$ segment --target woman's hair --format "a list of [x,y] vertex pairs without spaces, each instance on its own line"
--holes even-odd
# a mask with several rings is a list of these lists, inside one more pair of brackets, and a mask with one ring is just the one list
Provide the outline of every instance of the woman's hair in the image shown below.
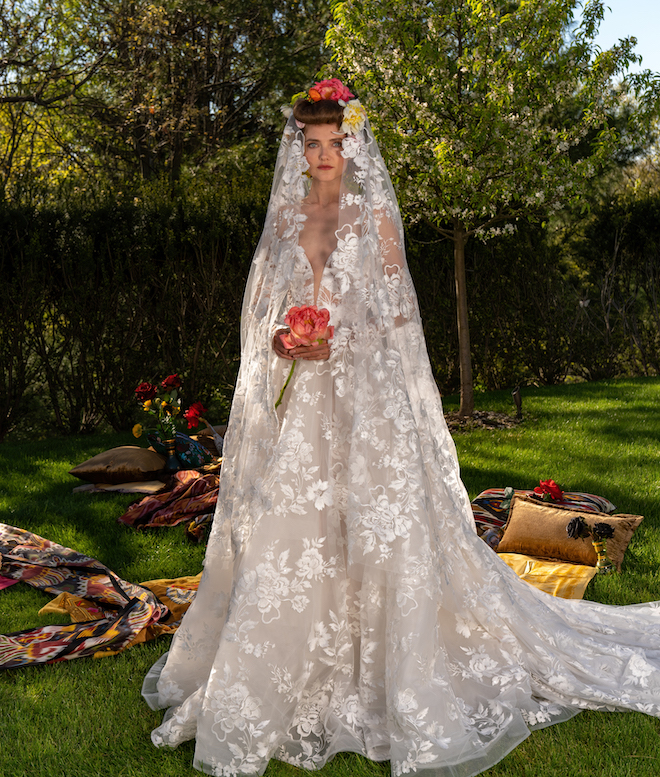
[[304,98],[300,98],[295,103],[293,107],[293,115],[296,120],[306,125],[336,124],[338,130],[343,121],[343,107],[337,102],[333,100],[322,100],[315,102],[311,102]]

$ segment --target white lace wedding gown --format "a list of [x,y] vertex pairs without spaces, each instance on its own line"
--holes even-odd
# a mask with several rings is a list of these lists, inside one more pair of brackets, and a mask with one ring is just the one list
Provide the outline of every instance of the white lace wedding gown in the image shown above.
[[[469,777],[495,764],[534,729],[570,718],[581,709],[633,709],[660,716],[660,609],[657,603],[624,607],[556,599],[522,582],[476,534],[472,514],[425,351],[414,294],[402,255],[402,244],[373,207],[361,223],[362,237],[344,229],[325,269],[316,303],[329,309],[335,329],[331,358],[325,362],[298,361],[277,417],[272,408],[291,364],[273,356],[271,337],[290,305],[313,303],[313,274],[297,239],[304,218],[296,208],[286,211],[276,197],[246,293],[244,351],[226,442],[219,501],[199,591],[166,655],[149,673],[142,693],[153,708],[171,707],[152,737],[157,746],[172,746],[196,738],[195,767],[212,775],[261,775],[272,757],[309,769],[319,768],[339,751],[355,751],[377,761],[391,760],[392,773],[444,777]],[[357,156],[357,171],[373,167],[383,186],[370,189],[381,209],[391,187],[377,150],[364,162]],[[289,122],[283,143],[285,173],[299,158],[297,129]],[[380,248],[375,252],[368,247],[371,233],[379,231]],[[390,226],[399,213],[390,204]],[[297,187],[299,168],[289,180]]]
[[[386,413],[364,426],[370,445],[383,450],[383,481],[376,489],[362,528],[369,544],[403,539],[407,560],[405,573],[393,580],[376,566],[355,564],[348,573],[345,513],[352,487],[346,465],[349,422],[336,391],[331,362],[298,362],[280,410],[281,432],[259,486],[260,494],[272,494],[239,559],[234,556],[228,525],[216,525],[197,598],[175,638],[164,670],[158,663],[145,683],[147,698],[154,707],[180,705],[153,734],[155,744],[172,746],[196,737],[195,767],[214,775],[261,774],[272,756],[309,769],[319,768],[338,751],[356,751],[376,760],[392,760],[392,772],[471,776],[498,761],[534,728],[569,718],[581,709],[628,708],[660,714],[660,610],[655,604],[616,608],[580,601],[557,600],[521,582],[474,533],[449,521],[436,540],[441,547],[441,563],[407,516],[422,507],[424,485],[417,481],[419,452],[411,441],[409,418],[392,427]],[[336,317],[336,279],[331,256],[317,301]],[[311,303],[311,270],[301,251],[296,271],[300,287],[291,298]],[[443,441],[444,454],[453,461],[453,445],[448,434]],[[283,385],[290,363],[281,362],[277,380]]]

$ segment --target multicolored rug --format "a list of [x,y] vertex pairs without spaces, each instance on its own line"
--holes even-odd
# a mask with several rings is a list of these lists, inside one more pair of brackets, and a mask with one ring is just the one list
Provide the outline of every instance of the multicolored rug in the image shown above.
[[149,584],[137,585],[124,581],[97,560],[22,529],[0,523],[0,576],[58,595],[44,610],[68,613],[74,622],[70,625],[51,625],[0,636],[0,669],[55,662],[86,656],[101,657],[115,654],[133,645],[164,633],[172,633],[193,597],[199,581],[199,576],[172,581],[153,581]]

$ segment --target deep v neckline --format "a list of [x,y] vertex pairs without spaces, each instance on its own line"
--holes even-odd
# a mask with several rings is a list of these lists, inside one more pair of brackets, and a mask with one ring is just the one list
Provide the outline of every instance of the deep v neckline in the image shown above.
[[298,249],[307,267],[311,273],[313,282],[312,287],[312,292],[313,304],[317,305],[318,298],[323,280],[324,275],[330,264],[333,256],[337,250],[338,246],[335,246],[326,259],[319,276],[318,289],[316,289],[316,278],[314,270],[304,247],[298,242]]

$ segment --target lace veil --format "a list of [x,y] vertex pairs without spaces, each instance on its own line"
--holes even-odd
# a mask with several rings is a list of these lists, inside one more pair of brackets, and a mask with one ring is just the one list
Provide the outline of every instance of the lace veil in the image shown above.
[[[522,582],[477,535],[425,348],[417,303],[405,260],[401,219],[388,174],[369,126],[344,140],[345,167],[338,210],[337,244],[326,262],[316,300],[313,272],[298,239],[305,228],[307,184],[302,133],[291,117],[284,132],[266,222],[249,277],[242,315],[242,359],[226,440],[217,509],[199,590],[173,641],[169,655],[153,666],[142,692],[152,708],[171,707],[151,738],[160,747],[196,738],[195,766],[209,773],[230,776],[263,773],[270,757],[316,770],[337,752],[355,750],[375,760],[391,760],[393,776],[413,772],[420,777],[468,777],[496,763],[535,728],[570,718],[581,709],[631,708],[658,715],[660,609],[657,604],[613,608],[589,602],[555,599]],[[271,341],[290,306],[315,303],[329,309],[334,336],[328,361],[301,360],[277,410],[274,406],[292,363],[275,355]]]
[[[341,185],[336,247],[317,304],[331,308],[331,323],[335,327],[328,366],[334,379],[335,410],[351,433],[347,448],[342,446],[344,460],[333,463],[332,501],[345,526],[348,565],[366,565],[405,575],[413,548],[424,566],[438,562],[443,531],[451,531],[452,541],[461,544],[460,534],[475,534],[469,502],[460,478],[454,445],[447,430],[440,399],[426,351],[416,296],[406,262],[402,223],[397,201],[383,158],[368,122],[361,132],[344,137],[342,156],[346,159]],[[277,441],[286,401],[278,414],[274,406],[290,364],[274,355],[272,337],[292,305],[312,304],[297,292],[309,268],[298,240],[306,218],[300,206],[310,187],[304,150],[304,133],[291,115],[284,129],[263,233],[257,248],[245,292],[241,324],[242,358],[226,441],[215,531],[226,521],[231,521],[232,535],[238,546],[248,539],[259,516],[268,513],[271,485],[260,477],[277,451]]]

